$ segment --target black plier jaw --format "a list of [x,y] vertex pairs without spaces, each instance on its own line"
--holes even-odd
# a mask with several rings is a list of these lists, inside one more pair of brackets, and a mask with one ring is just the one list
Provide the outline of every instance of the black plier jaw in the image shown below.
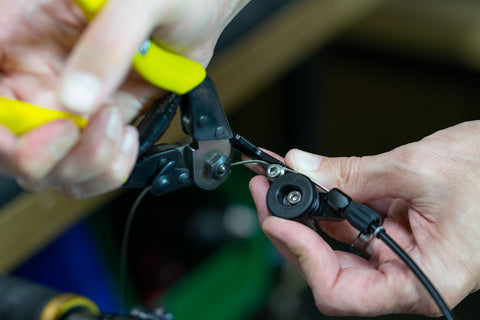
[[[212,80],[207,76],[201,84],[185,95],[181,96],[170,94],[153,104],[138,127],[140,135],[140,145],[139,156],[133,171],[124,186],[128,188],[143,188],[150,187],[153,194],[159,196],[193,184],[203,189],[211,190],[223,183],[229,174],[232,155],[232,148],[230,140],[233,136],[227,119]],[[182,126],[183,131],[190,136],[190,141],[183,144],[170,144],[154,145],[168,128],[176,112],[180,106]]]

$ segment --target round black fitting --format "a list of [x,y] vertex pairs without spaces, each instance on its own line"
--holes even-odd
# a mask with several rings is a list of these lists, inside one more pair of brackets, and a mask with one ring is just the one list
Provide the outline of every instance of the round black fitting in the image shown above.
[[267,194],[267,206],[271,214],[278,217],[290,220],[301,220],[312,216],[318,211],[321,203],[320,200],[320,196],[314,184],[306,177],[297,173],[288,173],[278,178],[271,184]]

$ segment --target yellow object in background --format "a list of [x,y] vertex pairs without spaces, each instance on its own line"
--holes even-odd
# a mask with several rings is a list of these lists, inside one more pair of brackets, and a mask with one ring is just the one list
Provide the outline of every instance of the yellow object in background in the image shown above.
[[69,119],[75,122],[79,128],[83,128],[86,124],[87,120],[79,116],[57,110],[53,110],[40,107],[21,101],[0,97],[0,124],[6,127],[16,134],[22,134],[46,123],[54,120],[64,118]]

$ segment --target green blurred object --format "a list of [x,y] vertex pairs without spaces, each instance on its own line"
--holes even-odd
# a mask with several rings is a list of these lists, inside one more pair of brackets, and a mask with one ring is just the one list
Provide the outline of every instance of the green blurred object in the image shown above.
[[226,319],[230,320],[243,319],[248,319],[260,310],[265,303],[272,288],[275,270],[272,260],[271,247],[270,243],[263,234],[258,233],[253,238],[242,241],[236,241],[228,243],[176,284],[167,294],[164,301],[159,304],[164,304],[174,315],[176,320],[209,320],[214,319],[219,320]]
[[[264,307],[274,286],[274,277],[276,270],[274,248],[258,226],[256,231],[250,238],[242,240],[233,240],[228,242],[210,256],[174,285],[167,293],[162,302],[156,305],[165,305],[173,314],[176,320],[231,320],[250,319]],[[248,188],[248,181],[254,174],[245,167],[239,167],[232,170],[230,177],[217,191],[220,197],[228,203],[241,203],[252,206],[252,200]],[[234,161],[242,160],[239,158]]]

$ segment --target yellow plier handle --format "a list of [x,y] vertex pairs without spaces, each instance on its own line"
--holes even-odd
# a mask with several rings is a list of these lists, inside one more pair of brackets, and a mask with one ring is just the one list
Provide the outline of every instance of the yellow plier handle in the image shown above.
[[[206,78],[206,71],[199,63],[176,54],[160,46],[154,42],[147,39],[133,59],[133,67],[145,80],[158,87],[181,95],[187,93],[201,83]],[[22,134],[34,128],[56,119],[65,118],[72,120],[81,128],[85,125],[87,121],[79,116],[60,111],[43,108],[21,101],[0,97],[0,124],[5,126],[16,134]],[[91,20],[101,9],[108,0],[73,0],[83,11],[87,19]]]
[[75,122],[79,128],[83,128],[86,124],[87,120],[79,116],[56,110],[48,109],[36,106],[19,100],[15,100],[3,97],[0,97],[0,124],[10,129],[14,133],[19,135],[44,124],[51,121],[63,118],[69,119]]
[[[194,61],[178,55],[160,46],[152,41],[146,41],[139,50],[133,60],[133,68],[146,80],[160,88],[179,94],[185,94],[201,83],[206,78],[206,72],[202,65]],[[101,9],[108,0],[73,0],[82,10],[87,19],[91,20]]]

